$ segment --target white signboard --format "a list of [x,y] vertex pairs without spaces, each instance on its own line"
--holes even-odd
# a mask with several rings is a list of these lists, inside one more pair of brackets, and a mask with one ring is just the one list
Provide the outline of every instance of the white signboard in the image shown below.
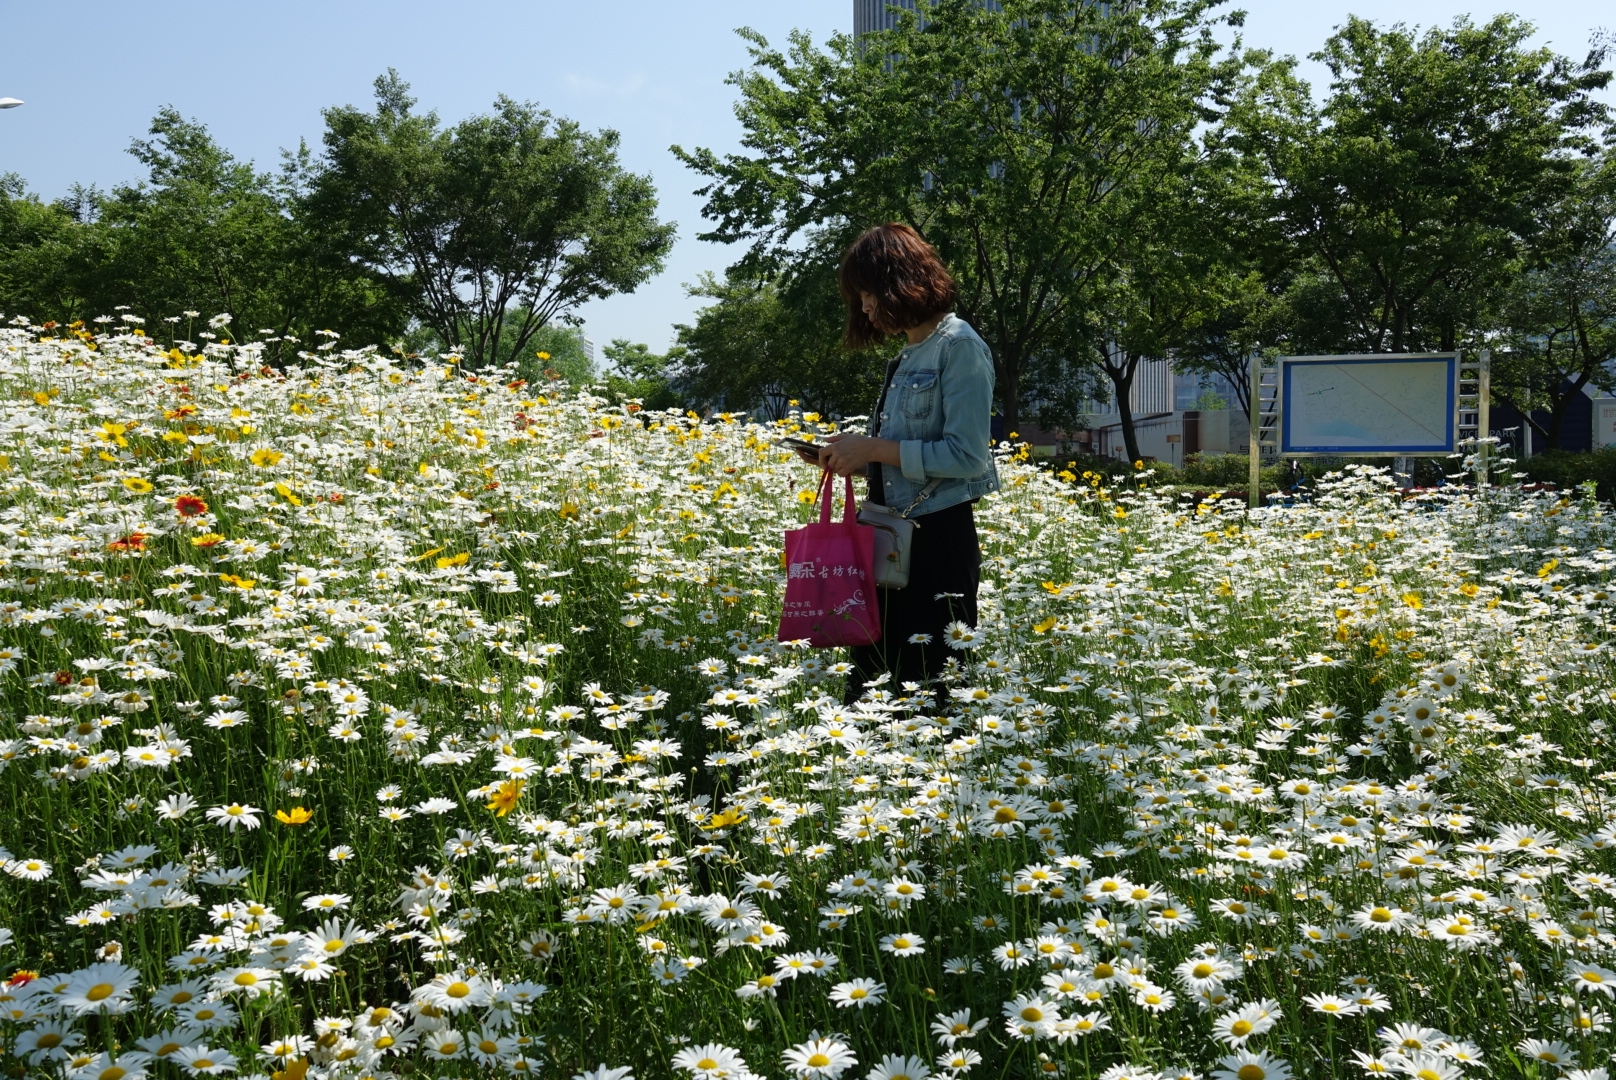
[[1456,445],[1458,354],[1382,354],[1359,356],[1291,357],[1280,358],[1280,449],[1282,454],[1371,454],[1408,455],[1452,452]]
[[1593,448],[1598,449],[1616,444],[1616,398],[1594,398],[1592,412],[1593,426]]

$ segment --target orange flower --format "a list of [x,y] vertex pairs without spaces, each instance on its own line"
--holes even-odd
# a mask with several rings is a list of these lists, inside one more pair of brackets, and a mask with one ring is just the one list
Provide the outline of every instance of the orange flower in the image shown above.
[[209,509],[208,503],[201,496],[191,495],[181,495],[174,500],[174,507],[177,513],[185,517],[189,517],[207,513]]
[[146,534],[139,532],[132,532],[124,537],[110,543],[107,549],[117,552],[137,552],[146,550],[145,545],[148,538]]

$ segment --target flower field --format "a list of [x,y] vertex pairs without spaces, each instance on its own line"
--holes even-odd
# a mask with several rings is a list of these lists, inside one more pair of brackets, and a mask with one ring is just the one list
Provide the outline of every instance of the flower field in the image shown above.
[[[1592,500],[1495,486],[1402,498],[1383,474],[1351,468],[1305,504],[1250,513],[1232,502],[1116,487],[1000,454],[1005,490],[977,507],[985,554],[981,626],[945,643],[956,669],[938,694],[885,684],[844,708],[840,658],[776,643],[782,530],[807,518],[816,477],[745,418],[650,413],[556,386],[532,386],[327,343],[296,372],[265,368],[254,344],[160,345],[131,324],[99,335],[18,325],[0,332],[0,858],[1,1070],[91,1080],[217,1075],[303,1077],[1076,1077],[1601,1077],[1616,1045],[1616,842],[1610,589],[1616,529]],[[810,415],[780,426],[828,431]]]

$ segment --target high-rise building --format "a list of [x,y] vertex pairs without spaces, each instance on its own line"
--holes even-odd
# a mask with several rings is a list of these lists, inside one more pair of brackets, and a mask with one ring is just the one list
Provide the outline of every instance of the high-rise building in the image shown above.
[[[893,28],[897,20],[897,12],[888,9],[896,8],[916,11],[916,0],[854,0],[854,33],[855,37],[871,32]],[[979,0],[993,10],[998,10],[998,0]]]
[[888,9],[892,7],[915,10],[915,0],[854,0],[854,36],[861,36],[869,32],[890,29],[896,24],[896,14]]

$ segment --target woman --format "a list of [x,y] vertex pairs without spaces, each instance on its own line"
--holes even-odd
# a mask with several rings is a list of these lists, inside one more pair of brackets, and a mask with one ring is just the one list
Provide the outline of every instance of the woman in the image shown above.
[[838,283],[848,311],[844,348],[860,349],[901,333],[908,343],[888,365],[882,395],[870,419],[870,435],[832,435],[818,454],[819,465],[841,477],[864,471],[871,500],[915,521],[908,586],[880,591],[881,641],[851,650],[855,670],[848,680],[847,701],[858,700],[869,680],[889,672],[898,684],[928,681],[940,674],[950,653],[944,630],[953,621],[976,625],[980,556],[973,510],[975,501],[1000,486],[989,448],[994,377],[990,351],[972,327],[952,314],[958,291],[934,249],[907,225],[889,224],[866,230],[843,256]]

